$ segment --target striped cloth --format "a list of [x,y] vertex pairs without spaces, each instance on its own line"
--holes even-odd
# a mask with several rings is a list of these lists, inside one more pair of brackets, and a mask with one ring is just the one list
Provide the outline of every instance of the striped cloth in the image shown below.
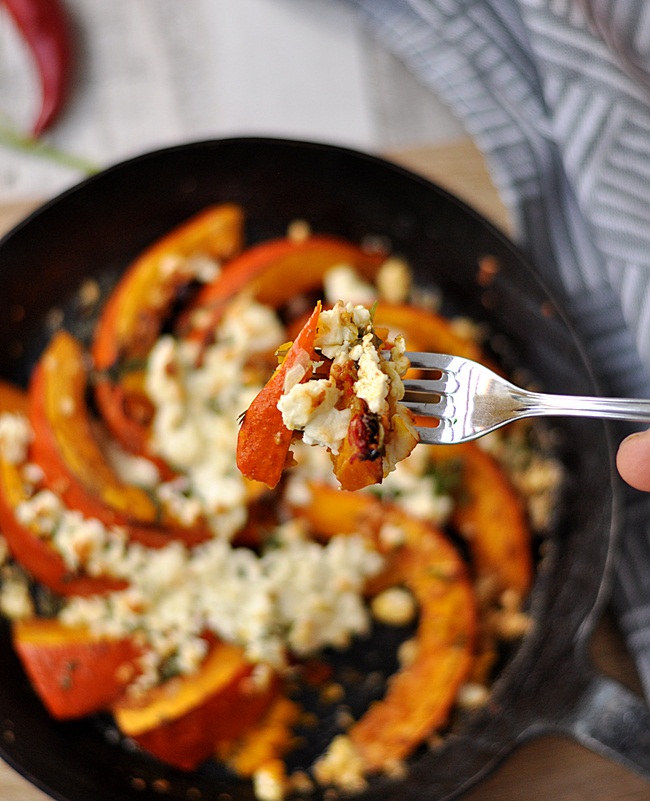
[[[541,273],[567,296],[568,311],[588,345],[604,391],[612,395],[650,397],[650,4],[644,0],[347,0],[356,6],[373,32],[426,85],[450,105],[485,155],[493,177],[515,222],[515,238]],[[647,694],[650,699],[650,495],[628,490],[626,524],[614,576],[613,601]]]

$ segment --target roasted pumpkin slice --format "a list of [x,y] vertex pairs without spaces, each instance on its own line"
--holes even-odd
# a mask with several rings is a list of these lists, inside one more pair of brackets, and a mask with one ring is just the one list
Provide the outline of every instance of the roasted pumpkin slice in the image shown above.
[[375,325],[387,327],[393,333],[399,333],[404,336],[409,350],[428,351],[456,355],[485,363],[486,359],[479,344],[473,339],[459,334],[448,319],[427,309],[403,304],[391,304],[379,301],[375,309]]
[[214,754],[219,744],[234,741],[259,720],[276,696],[277,688],[275,681],[259,686],[252,677],[253,666],[245,660],[241,648],[217,641],[212,647],[203,664],[195,674],[176,677],[136,698],[124,697],[115,704],[112,711],[120,731],[137,742],[141,747],[163,761],[185,770],[193,770],[202,762]]
[[477,578],[494,584],[493,593],[496,598],[505,590],[513,590],[523,599],[530,589],[533,569],[529,529],[523,505],[502,468],[495,459],[473,442],[459,445],[431,447],[429,456],[434,464],[443,465],[455,462],[459,465],[461,478],[453,519],[454,525],[466,538],[470,548]]
[[118,378],[114,381],[105,375],[97,378],[94,391],[96,402],[104,423],[111,434],[128,452],[148,458],[157,465],[162,475],[168,477],[172,472],[164,461],[149,452],[148,446],[151,424],[155,411],[145,389],[145,379],[144,366],[139,368],[121,372]]
[[385,254],[367,252],[352,243],[330,236],[315,235],[299,241],[286,238],[271,240],[252,246],[231,262],[216,280],[202,288],[180,320],[177,331],[183,336],[209,337],[221,318],[228,302],[238,293],[245,290],[260,302],[278,308],[302,293],[320,289],[325,273],[334,266],[348,264],[366,277],[373,277],[385,258]]
[[[110,578],[96,577],[73,573],[66,565],[62,557],[46,539],[42,539],[16,516],[16,508],[20,503],[28,500],[27,484],[21,472],[23,465],[13,460],[0,446],[0,530],[13,557],[37,580],[59,594],[66,595],[82,595],[97,594],[122,587],[123,583]],[[0,412],[20,413],[27,416],[28,408],[27,393],[3,382],[0,386]]]
[[100,594],[125,587],[124,582],[108,577],[97,577],[71,571],[65,563],[62,557],[48,541],[40,537],[26,525],[20,522],[15,511],[18,504],[29,499],[25,489],[25,482],[17,465],[0,456],[0,529],[13,558],[27,570],[32,577],[60,595],[84,595]]
[[309,528],[311,536],[318,540],[326,540],[338,534],[361,533],[375,539],[383,518],[383,504],[374,494],[343,491],[328,485],[313,483],[308,487],[309,501],[302,505],[294,505],[289,508],[292,515],[305,521]]
[[235,741],[226,743],[220,743],[216,755],[219,760],[225,763],[241,776],[250,777],[261,768],[274,764],[288,753],[295,742],[294,726],[300,721],[301,709],[293,700],[281,695],[273,701],[259,722],[244,733],[242,737]]
[[379,432],[384,430],[384,425],[379,416],[369,413],[365,403],[350,393],[345,406],[351,410],[351,420],[341,446],[337,454],[332,457],[333,471],[343,489],[353,491],[381,482],[384,476],[383,465],[383,454],[378,442]]
[[122,361],[145,357],[159,334],[162,323],[179,290],[195,276],[183,263],[183,259],[207,255],[219,261],[230,259],[238,253],[242,246],[243,224],[243,213],[240,207],[232,204],[224,204],[210,207],[183,223],[149,247],[130,265],[108,298],[96,325],[92,350],[93,359],[98,370],[110,369]]
[[68,627],[53,619],[34,618],[14,623],[12,633],[14,647],[36,692],[49,712],[57,719],[70,719],[106,710],[124,693],[125,688],[140,671],[137,664],[139,650],[132,640],[97,637],[84,627]]
[[319,303],[270,380],[256,397],[246,412],[239,431],[237,447],[237,466],[245,477],[262,482],[272,488],[276,486],[290,456],[290,447],[294,432],[286,428],[277,404],[283,392],[286,376],[290,370],[303,370],[300,382],[307,381],[312,374],[312,361],[317,358],[313,348],[320,308]]
[[432,525],[416,520],[397,510],[389,510],[384,521],[404,532],[404,544],[388,557],[388,568],[375,587],[403,585],[410,589],[419,605],[419,621],[416,636],[415,657],[391,677],[385,697],[373,705],[349,730],[348,734],[368,771],[379,771],[409,756],[424,739],[446,723],[460,687],[467,678],[473,663],[477,621],[474,596],[464,563],[454,547],[445,536]]
[[0,413],[11,412],[21,413],[27,415],[29,407],[29,399],[27,393],[22,389],[11,383],[0,380]]
[[179,538],[191,545],[208,537],[208,533],[202,528],[183,528],[163,515],[159,506],[145,489],[125,483],[115,472],[98,441],[94,422],[86,402],[87,370],[83,348],[75,338],[64,330],[55,335],[34,369],[30,389],[31,420],[34,431],[32,458],[44,471],[46,484],[59,495],[69,507],[77,509],[85,515],[96,517],[107,525],[126,525],[132,538],[152,547],[160,547],[173,538]]
[[[429,450],[429,457],[434,466],[444,470],[451,470],[456,477],[451,491],[456,497],[451,523],[466,539],[471,558],[473,572],[478,580],[485,579],[492,588],[491,595],[493,601],[506,590],[514,590],[521,600],[527,596],[532,582],[533,566],[530,532],[525,510],[521,501],[503,469],[494,458],[475,443],[450,446],[432,446]],[[341,492],[329,487],[316,485],[312,488],[309,506],[293,508],[293,513],[306,519],[318,535],[327,537],[359,527],[364,531],[382,518],[381,505],[371,495]],[[342,527],[345,519],[352,528]]]
[[192,261],[207,256],[220,262],[233,258],[243,247],[243,210],[236,204],[222,204],[209,207],[183,223],[146,249],[128,268],[108,298],[96,325],[91,352],[99,377],[96,389],[98,405],[114,436],[130,450],[139,453],[146,453],[147,425],[150,406],[143,390],[142,363],[159,334],[163,323],[179,294],[195,277]]
[[419,605],[419,621],[415,639],[415,657],[390,679],[385,697],[376,703],[349,729],[348,734],[367,771],[378,771],[408,756],[427,736],[446,723],[460,686],[467,679],[473,664],[477,622],[475,598],[465,564],[456,549],[443,533],[431,524],[417,520],[401,510],[382,503],[370,494],[341,492],[331,487],[314,485],[311,503],[295,511],[308,521],[317,538],[362,531],[380,542],[383,526],[389,526],[392,538],[399,531],[400,546],[386,551],[387,566],[385,571],[370,583],[367,592],[372,595],[392,586],[407,586]]

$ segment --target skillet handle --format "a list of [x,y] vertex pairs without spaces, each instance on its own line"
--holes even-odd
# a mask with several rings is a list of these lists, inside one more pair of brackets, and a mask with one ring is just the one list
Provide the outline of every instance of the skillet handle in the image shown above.
[[650,780],[650,709],[643,699],[616,681],[600,674],[595,674],[588,683],[577,705],[560,726],[560,730],[594,752],[613,759],[639,773]]

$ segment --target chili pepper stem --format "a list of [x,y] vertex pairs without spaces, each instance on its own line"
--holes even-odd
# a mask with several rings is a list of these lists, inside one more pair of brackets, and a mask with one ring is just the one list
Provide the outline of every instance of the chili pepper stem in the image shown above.
[[87,175],[97,174],[101,167],[83,158],[59,149],[35,137],[17,132],[6,127],[0,126],[0,146],[6,147],[33,155],[37,157],[46,159],[58,164],[81,172]]

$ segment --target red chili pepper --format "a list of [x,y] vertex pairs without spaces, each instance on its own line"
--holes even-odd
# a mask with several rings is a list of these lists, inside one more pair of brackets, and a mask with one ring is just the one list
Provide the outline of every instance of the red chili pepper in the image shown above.
[[66,14],[59,0],[0,0],[8,10],[29,47],[37,65],[42,89],[42,97],[40,113],[31,130],[36,138],[52,123],[62,107],[66,97],[71,69],[71,37]]

